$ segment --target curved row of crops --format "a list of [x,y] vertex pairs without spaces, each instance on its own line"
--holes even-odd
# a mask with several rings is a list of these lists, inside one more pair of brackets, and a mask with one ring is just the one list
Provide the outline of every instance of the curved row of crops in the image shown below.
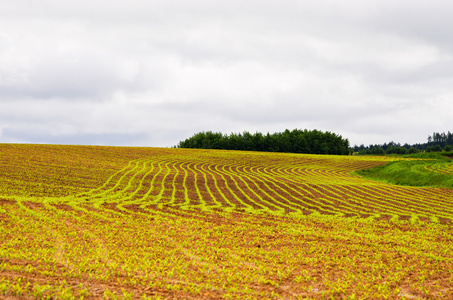
[[434,172],[438,172],[444,174],[453,174],[453,163],[446,163],[448,162],[441,164],[436,164],[427,167],[428,170]]
[[[39,151],[31,147],[19,147],[30,158],[21,163],[12,159],[2,162],[4,170],[0,191],[7,197],[15,194],[15,199],[44,199],[48,202],[69,203],[73,206],[88,205],[115,207],[122,212],[127,211],[129,206],[141,209],[161,209],[166,206],[176,209],[193,209],[232,212],[267,213],[277,215],[293,215],[322,214],[354,216],[362,218],[426,220],[437,222],[450,222],[453,217],[453,192],[449,189],[441,189],[397,186],[369,180],[351,174],[352,171],[374,167],[395,159],[384,157],[357,157],[283,154],[178,149],[136,148],[112,148],[107,151],[102,148],[64,148],[62,152],[51,148]],[[99,159],[91,159],[97,155],[104,155],[103,166],[99,165]],[[88,151],[83,156],[77,152]],[[120,165],[126,166],[118,171]],[[20,152],[14,156],[21,157]]]
[[[300,215],[318,214],[344,215],[365,218],[428,220],[436,222],[450,222],[453,217],[453,190],[413,187],[403,187],[368,180],[349,174],[353,171],[381,165],[392,159],[384,157],[356,157],[305,155],[175,149],[154,149],[138,151],[140,159],[126,152],[122,157],[120,150],[116,152],[107,168],[91,167],[89,157],[80,156],[77,168],[51,164],[57,171],[47,171],[45,165],[55,161],[45,156],[41,160],[29,161],[22,169],[26,173],[33,169],[44,170],[52,175],[39,174],[32,186],[18,185],[18,194],[25,187],[28,192],[23,199],[33,199],[33,190],[38,191],[37,195],[49,202],[67,202],[74,206],[88,205],[116,207],[119,211],[126,211],[128,206],[146,209],[167,206],[177,209],[194,209],[219,211]],[[125,167],[113,174],[115,160],[120,160]],[[26,176],[12,173],[8,180],[21,180],[17,176]],[[81,187],[84,192],[73,195]],[[65,192],[65,183],[72,187]],[[73,174],[79,167],[81,174]],[[90,167],[96,173],[89,175]],[[59,189],[63,194],[57,198]]]
[[348,173],[353,170],[367,167],[380,162],[368,160],[339,159],[335,157],[321,157],[306,155],[290,156],[280,156],[282,160],[267,164],[264,157],[252,163],[238,155],[229,157],[227,153],[220,153],[219,157],[188,156],[163,156],[155,158],[133,160],[123,169],[114,174],[101,187],[64,199],[69,202],[110,206],[114,206],[123,211],[129,206],[143,208],[168,206],[187,209],[196,208],[203,210],[243,211],[253,213],[288,214],[295,215],[316,213],[375,218],[384,218],[441,221],[450,221],[453,216],[453,191],[446,189],[438,189],[397,186],[369,181]]

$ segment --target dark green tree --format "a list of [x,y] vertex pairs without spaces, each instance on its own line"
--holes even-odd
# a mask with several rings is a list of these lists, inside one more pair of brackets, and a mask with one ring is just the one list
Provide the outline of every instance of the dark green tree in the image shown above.
[[217,149],[258,151],[281,152],[303,153],[322,154],[332,154],[347,155],[350,153],[349,146],[349,141],[334,133],[315,130],[303,130],[295,129],[291,131],[287,130],[271,134],[264,135],[258,132],[254,134],[245,131],[241,134],[232,133],[229,135],[224,135],[220,133],[215,133],[210,131],[197,133],[191,137],[178,143],[177,147],[184,148]]

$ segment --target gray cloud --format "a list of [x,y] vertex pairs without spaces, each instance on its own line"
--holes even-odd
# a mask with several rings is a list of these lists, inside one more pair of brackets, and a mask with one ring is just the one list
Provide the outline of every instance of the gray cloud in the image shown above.
[[53,135],[46,131],[37,131],[28,129],[8,128],[2,129],[2,137],[6,142],[17,143],[34,143],[67,144],[72,145],[76,144],[87,145],[85,144],[94,145],[110,145],[114,146],[118,145],[125,146],[149,146],[142,143],[149,138],[146,134],[138,133],[129,133],[125,134],[117,133],[77,133],[61,135]]
[[22,142],[170,146],[200,130],[231,131],[279,131],[288,128],[313,128],[337,132],[350,139],[353,144],[383,143],[392,140],[411,143],[422,142],[431,131],[452,130],[453,95],[449,87],[453,86],[453,21],[450,17],[453,12],[453,4],[447,1],[426,2],[422,1],[302,1],[176,1],[81,1],[69,3],[53,0],[17,0],[0,4],[0,142],[18,141]]

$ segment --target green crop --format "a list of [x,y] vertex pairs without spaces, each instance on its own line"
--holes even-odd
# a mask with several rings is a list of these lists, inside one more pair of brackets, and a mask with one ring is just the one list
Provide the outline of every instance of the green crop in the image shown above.
[[453,297],[453,230],[451,224],[453,216],[453,191],[445,188],[398,186],[363,178],[350,172],[383,165],[391,161],[412,162],[414,158],[333,156],[180,149],[23,145],[0,145],[0,296],[45,299],[360,299],[447,299]]

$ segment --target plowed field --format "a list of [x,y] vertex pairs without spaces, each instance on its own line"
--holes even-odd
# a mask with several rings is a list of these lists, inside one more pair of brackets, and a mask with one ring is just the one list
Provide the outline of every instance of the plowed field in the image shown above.
[[307,155],[179,149],[37,145],[0,145],[0,295],[34,298],[171,298],[178,299],[257,298],[316,299],[335,298],[453,298],[453,232],[451,224],[453,216],[453,190],[423,187],[404,187],[367,180],[350,173],[357,170],[380,165],[397,158]]

